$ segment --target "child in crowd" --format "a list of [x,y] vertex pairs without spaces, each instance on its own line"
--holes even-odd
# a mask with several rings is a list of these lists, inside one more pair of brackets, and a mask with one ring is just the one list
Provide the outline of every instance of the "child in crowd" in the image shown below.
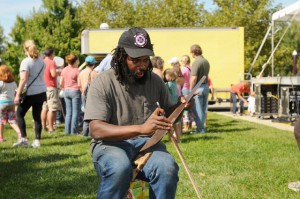
[[[177,86],[176,78],[176,74],[174,70],[175,69],[166,69],[163,74],[163,79],[165,83],[168,88],[173,103],[177,103],[178,99]],[[177,141],[178,142],[180,142],[182,128],[181,124],[181,120],[180,120],[174,124],[174,128],[175,134],[173,135]]]
[[0,142],[4,142],[3,137],[4,125],[8,122],[15,131],[17,133],[18,141],[20,141],[21,137],[21,135],[19,127],[17,124],[16,120],[15,105],[14,106],[15,90],[17,89],[17,85],[15,81],[11,70],[8,66],[4,65],[1,65],[0,68],[0,121]]
[[251,92],[247,100],[248,102],[248,111],[250,116],[254,116],[255,112],[255,93],[253,92]]

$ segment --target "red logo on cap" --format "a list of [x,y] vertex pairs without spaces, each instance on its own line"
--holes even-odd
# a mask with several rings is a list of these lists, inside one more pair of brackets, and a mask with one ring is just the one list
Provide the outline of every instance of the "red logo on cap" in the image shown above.
[[143,47],[147,45],[147,40],[145,35],[141,33],[137,33],[134,37],[135,38],[135,42],[134,44],[139,47]]

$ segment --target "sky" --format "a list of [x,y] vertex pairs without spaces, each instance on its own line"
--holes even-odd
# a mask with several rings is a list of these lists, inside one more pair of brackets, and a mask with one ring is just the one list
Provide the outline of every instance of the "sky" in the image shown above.
[[[4,29],[4,33],[8,38],[8,35],[16,20],[16,16],[19,15],[23,17],[27,17],[32,11],[34,7],[37,11],[42,4],[42,0],[0,0],[0,24]],[[280,3],[282,3],[283,7],[285,7],[298,1],[296,0],[274,0],[274,5],[276,5]],[[212,10],[213,8],[212,0],[199,0],[199,2],[204,2],[205,8],[208,10]]]

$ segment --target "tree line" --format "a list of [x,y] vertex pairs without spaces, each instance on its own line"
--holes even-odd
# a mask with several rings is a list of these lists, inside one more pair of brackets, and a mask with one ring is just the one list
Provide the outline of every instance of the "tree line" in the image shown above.
[[[77,53],[82,60],[83,56],[80,53],[80,40],[81,32],[85,29],[98,29],[100,24],[104,22],[108,23],[111,28],[128,28],[134,26],[138,26],[147,28],[180,27],[244,27],[245,33],[245,72],[247,72],[264,37],[267,29],[270,23],[272,14],[283,7],[280,5],[273,5],[273,0],[213,0],[214,9],[209,11],[204,8],[204,4],[196,0],[82,0],[77,2],[70,0],[42,0],[43,4],[38,10],[33,9],[28,17],[17,16],[15,24],[10,33],[11,40],[4,37],[3,30],[0,23],[0,56],[4,62],[12,68],[17,77],[20,63],[25,56],[22,47],[23,43],[28,39],[33,39],[36,43],[38,49],[45,49],[50,46],[54,48],[57,55],[63,57],[73,52]],[[284,75],[290,75],[292,72],[292,51],[300,48],[299,25],[294,23],[284,40],[275,54],[275,74]],[[254,76],[259,74],[261,67],[267,60],[271,50],[270,37],[268,40],[252,70]],[[270,73],[271,67],[267,67],[265,71],[266,74]],[[279,40],[280,36],[278,33],[275,38],[275,42]],[[283,23],[282,27],[288,25]]]

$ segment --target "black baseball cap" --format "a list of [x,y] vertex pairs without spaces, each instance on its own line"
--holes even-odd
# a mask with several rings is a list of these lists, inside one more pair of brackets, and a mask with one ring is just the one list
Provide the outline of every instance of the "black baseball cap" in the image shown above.
[[143,29],[138,27],[134,27],[122,33],[122,34],[118,42],[118,46],[124,48],[126,52],[130,57],[135,58],[145,56],[154,56],[153,47],[149,36],[147,32]]

